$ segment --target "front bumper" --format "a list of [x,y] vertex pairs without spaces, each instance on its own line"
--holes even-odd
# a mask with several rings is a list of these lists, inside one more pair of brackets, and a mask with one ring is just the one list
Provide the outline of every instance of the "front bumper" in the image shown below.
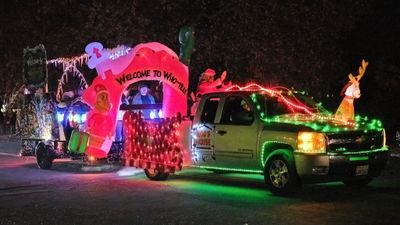
[[297,172],[301,179],[311,182],[332,181],[350,179],[360,179],[368,177],[374,177],[379,176],[385,165],[388,159],[388,150],[383,149],[368,152],[368,151],[360,153],[348,154],[344,153],[340,154],[335,154],[329,153],[321,155],[311,155],[295,153],[295,163]]

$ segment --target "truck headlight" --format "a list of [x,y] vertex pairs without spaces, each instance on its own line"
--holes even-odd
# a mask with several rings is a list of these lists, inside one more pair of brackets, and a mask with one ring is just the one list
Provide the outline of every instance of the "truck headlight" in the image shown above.
[[323,133],[311,132],[299,132],[298,135],[297,145],[298,149],[294,151],[298,152],[310,154],[321,153],[325,153],[326,151],[326,141],[325,136]]

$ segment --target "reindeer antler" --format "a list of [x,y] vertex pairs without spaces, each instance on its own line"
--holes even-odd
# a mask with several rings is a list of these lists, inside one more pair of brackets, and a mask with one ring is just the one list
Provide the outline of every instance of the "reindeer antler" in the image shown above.
[[368,62],[367,62],[363,59],[360,67],[359,68],[359,75],[356,76],[358,82],[361,78],[362,78],[365,72],[367,65],[368,67]]
[[363,76],[365,72],[367,65],[368,67],[368,62],[367,62],[363,59],[360,67],[359,68],[358,74],[357,76],[353,76],[350,72],[348,76],[350,80],[353,84],[355,81],[359,81]]

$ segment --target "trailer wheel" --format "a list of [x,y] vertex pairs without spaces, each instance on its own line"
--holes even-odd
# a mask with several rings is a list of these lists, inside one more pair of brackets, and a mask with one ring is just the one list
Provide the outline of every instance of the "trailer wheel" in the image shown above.
[[280,155],[271,157],[268,161],[265,167],[264,178],[267,185],[269,189],[274,195],[278,195],[282,196],[294,194],[298,190],[301,188],[301,184],[296,172],[294,165],[290,163],[286,158]]
[[144,170],[146,175],[150,180],[159,181],[167,180],[168,176],[169,178],[169,173],[167,173],[161,172],[155,169],[146,169]]
[[47,146],[43,143],[39,143],[36,148],[36,154],[37,164],[40,169],[44,169],[46,170],[51,168],[53,160],[54,159],[52,150],[51,146]]

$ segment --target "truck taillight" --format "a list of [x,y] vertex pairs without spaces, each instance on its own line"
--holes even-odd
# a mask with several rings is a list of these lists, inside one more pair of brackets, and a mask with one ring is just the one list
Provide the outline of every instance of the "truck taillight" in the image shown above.
[[311,132],[299,132],[298,135],[297,146],[298,148],[294,151],[308,154],[312,154],[325,153],[326,151],[326,141],[325,136],[323,133]]

